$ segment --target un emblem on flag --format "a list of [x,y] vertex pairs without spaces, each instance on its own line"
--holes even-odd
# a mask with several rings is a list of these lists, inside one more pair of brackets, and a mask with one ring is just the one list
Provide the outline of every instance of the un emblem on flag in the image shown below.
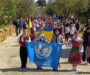
[[35,49],[36,57],[39,58],[46,58],[50,56],[52,51],[52,46],[51,46],[47,44],[37,44],[39,45],[35,45]]

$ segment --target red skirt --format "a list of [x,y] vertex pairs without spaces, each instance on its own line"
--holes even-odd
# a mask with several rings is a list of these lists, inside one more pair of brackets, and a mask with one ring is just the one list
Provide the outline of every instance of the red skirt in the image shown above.
[[77,64],[75,65],[81,64],[82,58],[82,56],[80,52],[79,53],[79,48],[72,48],[69,56],[68,61],[70,64]]

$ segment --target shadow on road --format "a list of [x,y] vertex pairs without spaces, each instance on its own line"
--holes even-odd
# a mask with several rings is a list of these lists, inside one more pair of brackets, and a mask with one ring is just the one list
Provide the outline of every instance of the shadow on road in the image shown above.
[[60,64],[69,64],[68,61],[66,62],[60,62]]
[[90,75],[90,72],[78,72],[75,74],[80,75],[85,74],[86,75],[86,74]]
[[25,68],[27,69],[15,68],[10,68],[6,69],[0,69],[1,72],[74,72],[71,70],[62,70],[54,71],[51,69],[44,69],[40,70],[36,69]]

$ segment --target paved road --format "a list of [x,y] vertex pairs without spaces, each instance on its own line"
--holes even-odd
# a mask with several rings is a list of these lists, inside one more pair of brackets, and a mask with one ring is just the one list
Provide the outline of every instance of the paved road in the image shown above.
[[84,65],[79,65],[78,67],[78,71],[74,72],[76,71],[72,71],[72,67],[69,63],[68,65],[67,59],[69,52],[69,50],[64,49],[62,52],[62,57],[60,61],[61,65],[61,67],[58,72],[53,72],[51,68],[45,68],[42,70],[37,70],[35,65],[33,64],[29,64],[29,63],[28,61],[27,68],[28,69],[20,69],[20,65],[19,50],[19,46],[17,44],[17,37],[15,35],[11,35],[13,36],[8,37],[4,42],[0,43],[0,75],[90,75],[90,66]]

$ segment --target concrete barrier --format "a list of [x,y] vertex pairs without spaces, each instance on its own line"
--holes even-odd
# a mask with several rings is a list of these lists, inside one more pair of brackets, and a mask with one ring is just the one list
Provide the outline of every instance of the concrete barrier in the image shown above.
[[0,42],[4,41],[8,36],[10,36],[15,33],[15,28],[12,26],[11,26],[4,28],[0,29]]

